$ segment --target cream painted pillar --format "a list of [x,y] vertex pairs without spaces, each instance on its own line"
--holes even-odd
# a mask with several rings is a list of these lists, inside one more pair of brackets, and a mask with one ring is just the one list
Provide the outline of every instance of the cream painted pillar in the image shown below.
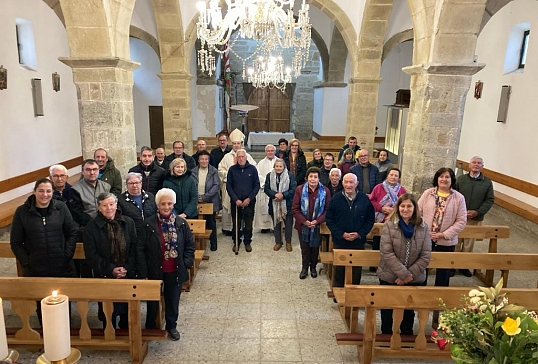
[[76,85],[79,105],[79,115],[81,134],[83,158],[92,158],[94,150],[101,147],[106,149],[115,162],[115,166],[124,174],[137,163],[135,130],[132,93],[133,83],[133,70],[137,68],[140,64],[126,59],[116,57],[90,58],[59,58],[64,63],[73,68],[73,78]]
[[432,180],[435,173],[440,167],[447,167],[454,168],[459,144],[464,107],[467,93],[470,86],[471,76],[483,68],[485,64],[456,65],[425,64],[402,68],[405,72],[411,75],[411,102],[408,116],[402,165],[402,184],[409,191],[419,196],[428,188],[432,187]]
[[191,81],[193,76],[189,74],[176,72],[162,73],[158,74],[162,81],[162,93],[164,137],[166,150],[172,150],[172,145],[174,141],[179,140],[184,142],[187,147],[187,153],[190,154],[190,144],[192,140],[191,111]]
[[350,136],[355,136],[361,148],[366,149],[371,153],[374,145],[378,98],[380,78],[361,78],[357,77],[350,80],[349,88],[348,113],[346,131],[346,139]]

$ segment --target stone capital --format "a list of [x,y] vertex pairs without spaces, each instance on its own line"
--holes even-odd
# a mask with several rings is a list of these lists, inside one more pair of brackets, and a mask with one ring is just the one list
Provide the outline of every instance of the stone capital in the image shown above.
[[475,74],[481,70],[485,67],[485,63],[457,64],[426,63],[422,63],[424,64],[410,66],[401,68],[403,71],[410,75],[440,75],[455,76],[459,75],[464,76],[471,76]]
[[313,88],[345,88],[347,85],[347,83],[341,82],[324,82],[318,81],[313,84]]
[[350,84],[372,83],[380,84],[382,80],[382,79],[377,77],[373,78],[369,77],[351,77],[349,81]]
[[60,57],[59,60],[63,63],[69,66],[74,69],[83,69],[106,68],[116,68],[121,69],[127,71],[133,71],[140,66],[140,63],[132,61],[128,59],[117,57]]
[[168,72],[164,73],[160,73],[156,75],[162,80],[187,80],[189,81],[194,78],[194,76],[190,74],[183,72]]

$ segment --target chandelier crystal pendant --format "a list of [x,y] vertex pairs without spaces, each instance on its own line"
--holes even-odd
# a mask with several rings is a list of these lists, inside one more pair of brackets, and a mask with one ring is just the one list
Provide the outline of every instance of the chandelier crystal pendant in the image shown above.
[[225,53],[220,48],[229,41],[233,32],[237,30],[242,38],[263,42],[265,50],[270,53],[279,52],[284,49],[289,49],[295,51],[294,62],[298,64],[293,67],[294,74],[299,76],[301,68],[305,65],[309,52],[311,37],[311,27],[309,15],[309,5],[303,0],[296,23],[293,13],[294,0],[225,0],[227,8],[224,18],[222,14],[223,10],[219,5],[219,0],[210,0],[207,8],[205,1],[198,2],[199,18],[197,24],[197,36],[201,43],[201,47],[198,53],[198,62],[202,72],[208,72],[211,76],[215,70],[216,63],[214,53]]
[[291,82],[292,78],[292,69],[289,67],[285,67],[283,59],[281,55],[276,57],[274,56],[267,57],[261,56],[254,60],[253,66],[247,70],[248,78],[248,82],[252,83],[253,86],[257,88],[264,88],[266,87],[279,89],[281,92],[285,92],[285,88],[286,84]]

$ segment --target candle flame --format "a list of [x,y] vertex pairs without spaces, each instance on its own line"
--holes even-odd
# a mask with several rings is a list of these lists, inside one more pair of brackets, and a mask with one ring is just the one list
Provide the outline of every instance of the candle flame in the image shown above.
[[53,290],[52,292],[52,296],[55,297],[59,296],[58,295],[58,291],[57,290]]

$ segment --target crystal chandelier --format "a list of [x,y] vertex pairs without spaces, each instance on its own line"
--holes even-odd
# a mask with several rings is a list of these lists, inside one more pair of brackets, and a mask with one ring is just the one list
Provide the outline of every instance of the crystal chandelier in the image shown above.
[[[296,23],[293,13],[293,6],[294,0],[225,0],[227,7],[227,12],[222,18],[222,9],[219,5],[219,0],[209,0],[209,8],[204,1],[197,2],[197,7],[200,13],[197,25],[197,36],[201,43],[201,47],[198,53],[198,62],[202,72],[208,72],[211,76],[215,70],[216,62],[214,53],[224,53],[220,48],[229,41],[233,32],[238,30],[240,37],[263,42],[263,48],[268,52],[279,51],[283,49],[290,49],[295,52],[294,61],[297,65],[293,69],[298,69],[297,76],[306,62],[309,52],[311,37],[311,25],[308,11],[310,6],[303,0]],[[284,6],[288,9],[286,13]]]
[[248,82],[252,83],[253,86],[257,88],[265,88],[263,87],[277,88],[284,93],[286,84],[291,82],[291,75],[292,71],[290,67],[284,67],[284,62],[282,56],[275,57],[273,56],[267,57],[261,56],[254,60],[253,67],[247,70],[248,76]]

